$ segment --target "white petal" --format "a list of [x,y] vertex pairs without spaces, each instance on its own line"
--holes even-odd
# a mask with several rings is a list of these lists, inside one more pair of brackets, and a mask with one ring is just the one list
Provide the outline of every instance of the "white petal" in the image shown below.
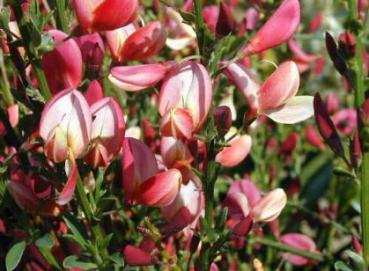
[[296,96],[286,101],[288,102],[277,109],[271,110],[264,112],[265,116],[266,115],[274,121],[279,123],[288,124],[292,124],[300,122],[305,120],[309,118],[314,114],[313,101],[313,96]]

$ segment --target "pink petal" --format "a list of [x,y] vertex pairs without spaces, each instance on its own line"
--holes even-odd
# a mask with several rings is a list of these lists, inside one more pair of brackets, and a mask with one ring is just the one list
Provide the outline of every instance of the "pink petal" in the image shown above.
[[129,265],[136,266],[141,266],[152,265],[153,263],[152,257],[149,253],[142,249],[134,246],[128,245],[124,248],[124,249],[123,253],[125,262]]
[[191,162],[193,159],[188,147],[182,140],[175,139],[174,137],[162,137],[161,140],[160,150],[162,158],[164,162],[169,168],[173,166],[173,164],[177,161],[186,161]]
[[74,39],[69,39],[62,41],[68,37],[68,35],[58,30],[51,30],[47,33],[52,36],[56,45],[55,49],[43,55],[42,60],[42,66],[49,86],[52,92],[55,93],[68,88],[77,88],[81,82],[82,78],[82,55],[78,45]]
[[152,87],[162,80],[165,75],[169,66],[161,64],[143,64],[145,65],[126,66],[116,67],[112,68],[109,76],[109,80],[117,87],[126,91],[135,91],[142,90],[147,88]]
[[162,49],[165,44],[166,36],[166,31],[163,25],[159,21],[155,21],[150,23],[139,29],[127,38],[125,41],[121,52],[122,60],[126,61],[137,60],[144,60],[156,54]]
[[157,174],[158,170],[158,166],[154,155],[152,152],[145,144],[138,140],[133,138],[125,138],[123,145],[122,165],[123,185],[124,193],[127,200],[134,200],[138,191],[139,186],[145,181],[150,178]]
[[235,192],[233,193],[228,193],[226,198],[223,203],[224,207],[228,207],[228,213],[231,218],[235,220],[241,220],[245,218],[249,215],[250,209],[249,204],[247,198],[243,193],[239,192]]
[[67,145],[72,152],[75,158],[79,158],[87,147],[90,141],[90,137],[92,117],[87,102],[81,93],[76,90],[65,90],[54,96],[45,106],[41,116],[40,125],[40,135],[45,142],[54,134],[54,130],[57,126],[63,131],[67,138]]
[[253,182],[247,178],[248,179],[244,179],[233,182],[229,190],[228,191],[227,195],[233,193],[240,192],[246,195],[248,203],[249,203],[250,207],[253,207],[260,200],[261,196],[260,190],[259,189],[254,182]]
[[195,130],[199,129],[206,119],[211,106],[213,93],[212,86],[212,82],[208,73],[204,66],[198,63],[192,61],[188,61],[172,68],[171,70],[164,80],[161,88],[159,102],[159,112],[161,116],[165,116],[170,111],[175,108],[186,108],[191,114]]
[[229,147],[226,147],[216,155],[215,160],[217,162],[221,164],[222,166],[227,167],[233,167],[237,165],[243,161],[249,153],[251,148],[252,142],[252,140],[250,136],[246,135],[243,135],[231,141]]
[[255,222],[269,222],[275,220],[279,215],[285,206],[287,202],[287,198],[286,194],[283,189],[278,188],[270,192],[260,200],[256,204],[252,209],[250,214],[254,221]]
[[137,197],[140,204],[151,206],[155,206],[162,207],[167,206],[173,202],[177,195],[179,191],[181,185],[182,177],[180,171],[175,169],[171,169],[164,172],[159,173],[153,177],[143,182],[140,186],[139,191]]
[[13,128],[17,126],[19,121],[19,108],[17,104],[10,105],[7,109],[9,120],[9,122]]
[[281,64],[264,83],[259,91],[259,95],[258,99],[260,108],[259,107],[259,112],[275,109],[282,105],[286,102],[291,98],[295,96],[298,90],[300,81],[300,77],[298,69],[295,63],[291,61],[288,61]]
[[264,111],[265,114],[274,121],[279,123],[290,124],[294,124],[305,120],[309,118],[314,115],[314,109],[313,104],[314,96],[295,96],[287,101],[284,105],[276,109]]
[[172,136],[178,139],[184,138],[188,139],[192,139],[192,134],[194,130],[194,127],[192,115],[185,109],[177,108],[170,111],[162,118],[161,123],[160,131],[162,135],[167,137]]
[[90,106],[96,102],[104,97],[104,93],[102,88],[100,84],[97,80],[93,80],[89,85],[89,86],[85,92],[84,91],[84,96],[87,102]]
[[73,166],[70,174],[67,181],[56,202],[60,205],[64,205],[66,204],[72,199],[77,182],[78,174],[78,168],[77,164],[73,164]]
[[243,94],[247,101],[250,108],[251,112],[257,112],[258,108],[258,101],[257,97],[260,87],[254,78],[254,76],[247,70],[245,66],[240,63],[232,63],[226,68],[225,73],[228,78],[232,81]]
[[113,58],[117,61],[120,62],[124,59],[122,59],[123,56],[121,51],[123,47],[124,43],[128,37],[136,31],[138,27],[133,23],[130,24],[125,26],[114,30],[105,32],[105,36],[111,53]]
[[182,183],[179,192],[173,202],[169,205],[161,208],[161,212],[163,216],[169,223],[171,228],[179,230],[185,227],[190,224],[199,216],[202,211],[204,207],[204,196],[201,190],[201,183],[198,181],[191,180],[186,184]]
[[[305,235],[297,233],[289,233],[281,236],[280,239],[281,243],[291,246],[295,248],[304,250],[312,252],[316,251],[316,247],[315,243],[312,239]],[[286,260],[293,264],[297,266],[300,266],[308,264],[309,260],[307,258],[289,253],[284,253],[283,255]]]
[[261,28],[251,40],[247,46],[242,51],[247,55],[253,54],[255,53],[259,53],[265,50],[276,46],[288,40],[293,34],[296,30],[300,22],[300,6],[298,0],[284,0],[278,8],[268,20]]
[[84,32],[88,32],[103,31],[112,30],[123,26],[129,23],[135,19],[137,14],[138,4],[138,0],[73,0],[73,5],[79,22],[81,27]]

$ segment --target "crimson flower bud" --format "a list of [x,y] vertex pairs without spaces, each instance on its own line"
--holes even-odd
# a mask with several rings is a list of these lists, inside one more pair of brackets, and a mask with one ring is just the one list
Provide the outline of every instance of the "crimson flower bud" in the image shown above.
[[219,134],[221,135],[225,135],[228,131],[230,128],[232,124],[232,116],[230,108],[227,106],[220,106],[216,108],[214,114],[214,122]]

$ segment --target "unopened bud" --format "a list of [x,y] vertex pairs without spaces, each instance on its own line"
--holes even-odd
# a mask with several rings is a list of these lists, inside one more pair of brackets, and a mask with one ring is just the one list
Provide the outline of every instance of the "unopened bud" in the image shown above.
[[356,42],[355,38],[351,33],[346,31],[339,36],[339,42],[338,40],[339,46],[339,51],[347,58],[351,58],[355,56],[355,52]]
[[220,106],[216,108],[214,114],[214,119],[215,125],[218,131],[221,136],[225,135],[229,130],[232,124],[232,116],[230,108],[227,106]]

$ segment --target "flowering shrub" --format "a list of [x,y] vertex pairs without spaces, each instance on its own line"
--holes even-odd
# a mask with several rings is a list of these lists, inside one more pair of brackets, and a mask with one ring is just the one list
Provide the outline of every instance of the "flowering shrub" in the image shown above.
[[279,1],[228,1],[62,0],[0,1],[0,68],[1,72],[0,145],[0,270],[125,270],[139,268],[153,270],[367,270],[369,263],[369,111],[367,33],[366,29],[368,2],[364,0],[334,1],[285,0]]

